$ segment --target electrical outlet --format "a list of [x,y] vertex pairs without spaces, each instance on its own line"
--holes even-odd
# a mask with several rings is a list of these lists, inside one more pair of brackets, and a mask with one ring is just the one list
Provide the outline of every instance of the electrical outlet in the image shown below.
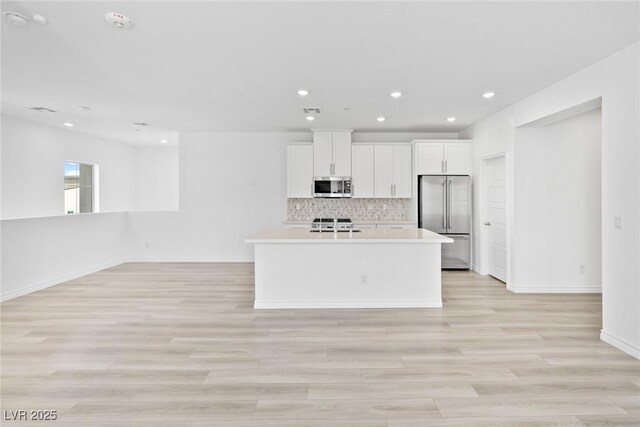
[[363,285],[367,285],[368,283],[368,275],[361,275],[360,280],[360,284]]
[[617,229],[623,229],[623,217],[619,216],[615,216],[617,217],[614,217],[614,228]]
[[579,264],[579,268],[578,269],[579,273],[585,273],[585,265],[583,264]]

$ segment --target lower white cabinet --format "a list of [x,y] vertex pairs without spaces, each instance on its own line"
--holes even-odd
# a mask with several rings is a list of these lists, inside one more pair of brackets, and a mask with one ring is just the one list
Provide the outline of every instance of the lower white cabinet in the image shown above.
[[313,149],[311,145],[289,145],[287,148],[287,198],[312,198],[313,162]]

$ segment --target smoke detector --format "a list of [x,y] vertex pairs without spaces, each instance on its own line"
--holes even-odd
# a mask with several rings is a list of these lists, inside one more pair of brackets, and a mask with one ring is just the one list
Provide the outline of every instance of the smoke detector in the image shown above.
[[105,15],[105,19],[107,23],[118,29],[129,29],[133,24],[132,20],[126,16],[116,12],[110,12]]
[[28,25],[29,21],[27,17],[17,12],[10,11],[8,12],[2,12],[3,15],[7,17],[8,21],[15,25],[20,27],[24,27]]

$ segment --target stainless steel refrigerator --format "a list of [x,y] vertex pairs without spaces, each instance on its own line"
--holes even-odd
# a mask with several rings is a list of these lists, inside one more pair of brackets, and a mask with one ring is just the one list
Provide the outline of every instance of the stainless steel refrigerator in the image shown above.
[[471,178],[467,176],[458,176],[424,175],[419,177],[419,227],[441,234],[446,235],[454,240],[454,243],[442,244],[442,269],[470,269],[471,241]]

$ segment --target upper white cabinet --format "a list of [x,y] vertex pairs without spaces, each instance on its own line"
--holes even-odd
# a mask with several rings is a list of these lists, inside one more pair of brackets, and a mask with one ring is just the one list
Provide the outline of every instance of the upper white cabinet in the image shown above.
[[287,148],[287,198],[312,198],[313,163],[313,149],[311,145],[289,145]]
[[416,156],[416,175],[470,175],[470,165],[469,146],[468,142],[444,141],[432,142],[434,141],[415,142]]
[[374,198],[374,147],[371,145],[354,145],[352,148],[352,197],[357,198]]
[[352,152],[351,147],[351,131],[314,131],[313,154],[313,172],[314,176],[351,176],[352,172],[351,168],[352,164],[351,157]]
[[411,146],[380,145],[374,147],[374,194],[376,198],[411,198],[412,191],[411,190]]

